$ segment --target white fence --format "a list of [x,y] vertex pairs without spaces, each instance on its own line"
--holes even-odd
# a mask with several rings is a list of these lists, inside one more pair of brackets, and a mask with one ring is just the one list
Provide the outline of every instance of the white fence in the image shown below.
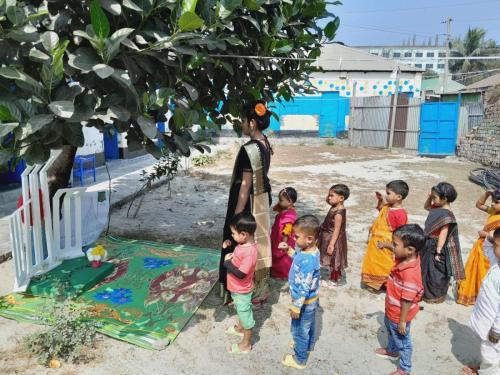
[[[9,217],[10,233],[16,276],[14,291],[25,291],[32,277],[45,273],[57,266],[65,259],[75,258],[83,255],[82,250],[83,245],[91,243],[97,239],[107,223],[109,204],[109,197],[104,193],[105,200],[93,199],[104,192],[85,193],[86,188],[61,189],[56,192],[50,205],[47,171],[60,153],[56,153],[43,165],[28,166],[21,176],[23,204]],[[89,214],[94,216],[82,226],[82,218],[89,218]],[[86,229],[87,233],[82,232],[82,227]],[[82,200],[85,204],[82,212]]]

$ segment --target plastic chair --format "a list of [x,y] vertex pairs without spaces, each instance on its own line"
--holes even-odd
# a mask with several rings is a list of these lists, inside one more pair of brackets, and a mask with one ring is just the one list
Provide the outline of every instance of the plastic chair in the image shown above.
[[74,163],[73,175],[79,178],[81,186],[84,186],[85,177],[89,175],[93,176],[93,181],[96,182],[96,160],[95,155],[90,155],[86,156],[76,156]]

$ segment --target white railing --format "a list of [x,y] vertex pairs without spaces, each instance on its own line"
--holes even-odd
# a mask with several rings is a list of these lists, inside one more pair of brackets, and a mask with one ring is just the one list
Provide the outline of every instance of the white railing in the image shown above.
[[[14,291],[25,291],[32,277],[45,273],[57,266],[64,260],[82,256],[82,197],[85,192],[86,188],[59,189],[52,199],[52,208],[51,208],[47,176],[48,170],[60,153],[60,151],[53,154],[45,164],[41,165],[28,166],[21,175],[23,204],[9,217],[10,233],[16,276]],[[43,206],[43,218],[40,212]]]

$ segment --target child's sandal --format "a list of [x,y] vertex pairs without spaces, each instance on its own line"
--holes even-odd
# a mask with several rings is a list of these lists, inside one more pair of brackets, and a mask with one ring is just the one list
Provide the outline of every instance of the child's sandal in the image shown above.
[[238,344],[237,343],[236,343],[231,344],[227,349],[228,353],[233,354],[249,354],[251,350],[242,350],[240,349]]
[[239,332],[235,329],[234,325],[232,325],[226,329],[225,333],[229,335],[240,337],[240,338],[244,336],[245,335],[241,332]]

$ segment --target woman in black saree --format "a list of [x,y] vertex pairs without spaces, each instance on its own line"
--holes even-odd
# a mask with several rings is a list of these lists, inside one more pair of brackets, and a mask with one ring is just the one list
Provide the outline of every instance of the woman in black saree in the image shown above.
[[222,249],[219,273],[219,279],[221,283],[221,296],[227,304],[230,300],[230,295],[227,290],[227,273],[223,265],[225,256],[233,251],[236,244],[232,240],[229,224],[233,216],[244,211],[252,213],[257,223],[257,230],[255,234],[255,240],[258,246],[258,257],[255,276],[255,283],[253,295],[253,303],[257,304],[263,302],[267,299],[269,290],[269,276],[271,264],[270,221],[269,209],[271,202],[271,188],[268,175],[272,153],[272,149],[267,138],[262,132],[269,127],[271,113],[267,108],[264,100],[260,100],[244,105],[242,116],[242,128],[243,134],[250,137],[250,141],[242,146],[235,161],[230,189],[223,235],[223,242],[230,239],[232,244],[229,248]]
[[457,282],[465,278],[465,275],[459,240],[457,223],[454,215],[449,205],[457,198],[457,192],[451,184],[445,182],[441,182],[432,188],[424,207],[429,213],[425,225],[425,232],[427,236],[426,244],[420,256],[421,257],[422,279],[424,287],[424,293],[423,300],[429,303],[442,303],[446,298],[452,275]]

